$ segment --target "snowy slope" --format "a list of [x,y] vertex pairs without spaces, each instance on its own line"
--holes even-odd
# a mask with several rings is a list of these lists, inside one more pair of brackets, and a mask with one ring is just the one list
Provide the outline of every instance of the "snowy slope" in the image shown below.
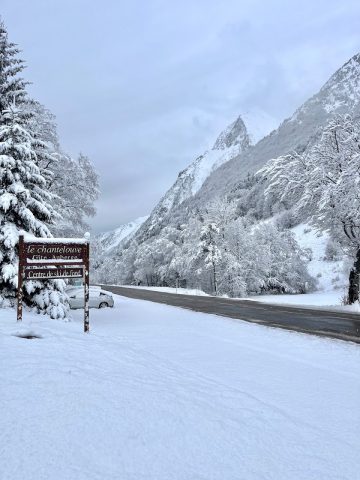
[[[152,303],[117,297],[114,309],[90,310],[91,333],[82,334],[81,312],[75,312],[74,322],[66,323],[26,313],[23,325],[16,324],[14,310],[2,310],[0,326],[0,412],[0,480],[198,480],[356,480],[360,469],[359,444],[360,419],[358,402],[360,387],[359,365],[360,351],[357,345],[298,334]],[[14,336],[18,331],[38,334],[43,338],[30,340]]]
[[127,241],[133,236],[143,223],[147,220],[148,216],[144,216],[137,219],[131,222],[121,225],[117,228],[111,231],[100,234],[97,238],[101,246],[103,253],[107,254],[113,250],[120,245],[123,241]]
[[318,280],[318,291],[327,292],[337,291],[338,295],[341,296],[348,284],[347,272],[345,270],[344,265],[345,257],[335,261],[325,260],[325,250],[329,237],[327,233],[317,231],[315,228],[305,224],[300,224],[292,229],[295,235],[296,240],[302,248],[311,250],[312,254],[307,266],[310,274]]

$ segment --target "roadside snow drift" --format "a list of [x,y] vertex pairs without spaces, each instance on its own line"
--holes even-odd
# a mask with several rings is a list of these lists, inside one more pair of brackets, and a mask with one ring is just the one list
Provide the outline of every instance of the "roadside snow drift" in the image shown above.
[[356,345],[283,331],[151,303],[117,297],[114,309],[91,310],[91,334],[82,333],[81,312],[75,312],[74,322],[66,323],[28,314],[22,325],[16,324],[14,310],[0,310],[0,480],[171,480],[240,480],[356,480],[360,470],[359,446],[360,350]]

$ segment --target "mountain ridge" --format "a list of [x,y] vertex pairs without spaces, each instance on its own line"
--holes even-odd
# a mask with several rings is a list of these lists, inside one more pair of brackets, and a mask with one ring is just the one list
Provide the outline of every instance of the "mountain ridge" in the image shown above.
[[312,96],[297,109],[292,116],[284,120],[279,127],[246,151],[220,166],[208,177],[195,197],[195,203],[199,205],[207,202],[216,190],[216,195],[222,196],[233,190],[240,181],[249,173],[254,173],[268,161],[295,150],[301,153],[315,138],[317,133],[327,122],[332,116],[338,113],[350,113],[356,116],[360,114],[360,54],[356,54],[334,73],[320,89],[317,93]]
[[295,150],[301,153],[313,140],[318,132],[332,116],[338,113],[351,113],[357,116],[360,111],[360,54],[356,54],[334,73],[320,89],[297,109],[292,116],[286,119],[274,130],[256,143],[252,144],[250,136],[241,115],[221,133],[216,140],[212,149],[199,156],[187,168],[180,172],[176,181],[155,207],[148,218],[140,227],[133,236],[139,244],[145,239],[160,233],[162,227],[178,218],[187,218],[186,209],[200,209],[217,197],[223,197],[235,190],[237,185],[250,173],[254,173],[268,161]]
[[132,221],[122,224],[118,227],[112,230],[105,232],[101,233],[95,237],[100,246],[104,254],[109,254],[123,243],[130,240],[131,238],[145,221],[147,220],[148,216],[144,216],[136,219]]
[[202,186],[208,176],[218,167],[240,153],[247,150],[251,145],[251,140],[241,116],[238,116],[236,120],[223,130],[217,138],[212,148],[196,158],[190,165],[179,173],[177,179],[160,200],[151,213],[149,218],[145,223],[145,227],[151,230],[164,220],[164,219],[171,211],[196,194]]

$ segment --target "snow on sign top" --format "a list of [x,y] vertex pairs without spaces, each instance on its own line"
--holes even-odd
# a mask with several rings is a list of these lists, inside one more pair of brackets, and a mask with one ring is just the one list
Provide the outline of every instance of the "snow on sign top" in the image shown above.
[[26,243],[41,243],[41,244],[45,243],[54,244],[81,244],[85,245],[89,242],[89,238],[40,238],[28,236],[25,236],[24,239]]

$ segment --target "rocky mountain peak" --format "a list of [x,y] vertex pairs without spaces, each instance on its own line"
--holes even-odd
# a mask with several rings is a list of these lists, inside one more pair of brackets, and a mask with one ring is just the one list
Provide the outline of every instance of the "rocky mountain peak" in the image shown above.
[[330,78],[320,90],[319,95],[325,97],[327,101],[323,102],[325,109],[329,112],[334,110],[343,104],[349,105],[359,102],[360,98],[360,54],[356,54],[330,77]]
[[326,120],[328,115],[336,113],[343,113],[347,112],[358,113],[360,102],[360,54],[356,54],[334,73],[323,86],[320,91],[303,104],[295,113],[290,120],[303,121],[303,116],[308,117],[310,116],[314,118],[319,127],[324,122],[320,120]]
[[212,150],[224,150],[233,146],[239,145],[239,150],[242,151],[246,150],[251,144],[251,140],[244,122],[241,116],[240,116],[232,123],[220,134],[215,143]]

